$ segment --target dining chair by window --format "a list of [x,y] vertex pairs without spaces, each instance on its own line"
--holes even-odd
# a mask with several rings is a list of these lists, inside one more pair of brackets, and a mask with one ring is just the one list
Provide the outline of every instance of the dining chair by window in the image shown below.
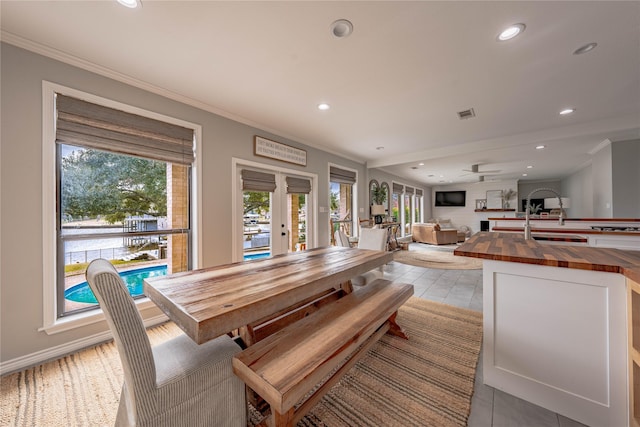
[[111,263],[104,259],[96,259],[87,267],[86,278],[102,309],[115,341],[124,371],[124,381],[115,426],[246,426],[246,414],[247,410],[244,383],[232,373],[232,357],[242,349],[226,334],[199,346],[184,333],[152,348],[141,317],[132,298],[118,273]]
[[[358,248],[382,251],[386,251],[388,231],[383,228],[362,228],[359,238]],[[383,271],[382,266],[378,268],[370,271],[358,276],[352,278],[351,281],[353,285],[360,286],[364,286],[373,281],[383,277]]]
[[342,230],[338,229],[334,232],[334,237],[336,246],[349,247],[351,247],[351,242],[350,244],[349,238]]

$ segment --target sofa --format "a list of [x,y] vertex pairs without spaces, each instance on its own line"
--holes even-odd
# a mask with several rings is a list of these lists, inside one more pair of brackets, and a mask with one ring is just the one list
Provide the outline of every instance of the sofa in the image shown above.
[[414,242],[426,243],[438,245],[449,244],[454,244],[458,242],[458,232],[455,228],[443,229],[440,224],[428,223],[414,223],[412,226],[412,237]]

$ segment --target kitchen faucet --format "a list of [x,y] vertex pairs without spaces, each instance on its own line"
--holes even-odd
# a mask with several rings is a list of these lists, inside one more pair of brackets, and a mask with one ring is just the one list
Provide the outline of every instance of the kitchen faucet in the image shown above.
[[553,189],[549,188],[537,188],[532,191],[528,194],[525,207],[526,211],[525,216],[526,220],[524,228],[524,237],[527,241],[532,239],[531,233],[530,220],[530,200],[532,195],[537,192],[542,191],[549,191],[555,194],[559,201],[560,210],[559,221],[559,225],[564,225],[564,216],[563,203],[560,194]]

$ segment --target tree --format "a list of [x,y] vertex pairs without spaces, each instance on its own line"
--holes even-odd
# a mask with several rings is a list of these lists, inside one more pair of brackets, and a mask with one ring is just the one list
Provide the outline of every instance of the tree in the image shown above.
[[244,214],[251,213],[256,213],[260,214],[269,210],[270,202],[270,192],[245,191],[243,194],[243,208]]
[[166,163],[91,149],[77,149],[62,157],[61,170],[62,216],[77,218],[102,216],[110,223],[120,222],[129,216],[140,215],[167,216],[166,185]]

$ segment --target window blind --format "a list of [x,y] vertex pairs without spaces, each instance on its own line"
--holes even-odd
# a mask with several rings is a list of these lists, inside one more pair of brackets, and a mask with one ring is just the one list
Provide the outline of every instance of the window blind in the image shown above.
[[405,194],[412,195],[414,194],[414,188],[412,187],[407,187],[409,186],[405,187]]
[[188,165],[194,162],[193,130],[158,120],[118,110],[60,94],[56,94],[56,142],[93,148],[173,163]]
[[423,196],[423,190],[421,189],[416,189],[416,196],[421,197]]
[[260,172],[252,170],[243,169],[241,172],[242,182],[242,189],[248,191],[260,191],[273,192],[276,188],[275,174]]
[[305,194],[309,194],[311,191],[311,181],[308,179],[299,178],[291,177],[286,177],[287,189],[287,193]]
[[356,184],[356,171],[350,171],[338,168],[339,167],[330,166],[330,182],[334,182],[348,184]]
[[404,186],[400,184],[394,183],[392,185],[393,193],[396,194],[401,194],[404,190]]

